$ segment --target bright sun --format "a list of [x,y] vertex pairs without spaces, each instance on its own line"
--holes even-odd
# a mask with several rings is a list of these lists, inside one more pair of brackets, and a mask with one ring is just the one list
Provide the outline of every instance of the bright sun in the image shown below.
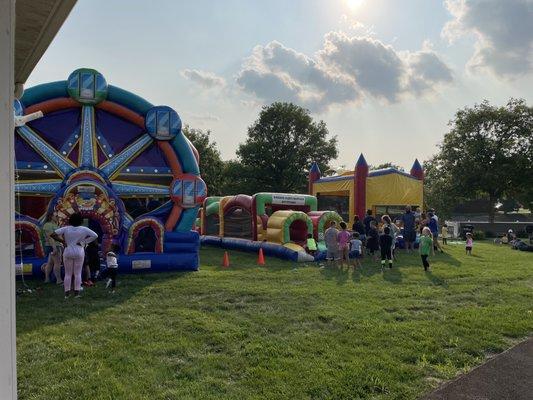
[[365,0],[345,0],[346,5],[353,11],[354,11],[360,7],[364,1]]

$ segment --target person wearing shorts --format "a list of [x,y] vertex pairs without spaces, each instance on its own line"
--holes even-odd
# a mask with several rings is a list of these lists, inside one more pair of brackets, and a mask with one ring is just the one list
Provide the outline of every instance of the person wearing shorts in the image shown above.
[[354,232],[353,235],[352,239],[350,242],[350,256],[353,258],[354,262],[354,268],[363,266],[362,265],[360,261],[360,260],[363,256],[363,243],[361,239],[360,238],[360,233],[358,232]]
[[349,242],[351,238],[351,233],[347,230],[347,226],[345,222],[340,223],[341,230],[338,234],[337,238],[339,247],[341,262],[340,260],[341,267],[346,263],[349,267]]

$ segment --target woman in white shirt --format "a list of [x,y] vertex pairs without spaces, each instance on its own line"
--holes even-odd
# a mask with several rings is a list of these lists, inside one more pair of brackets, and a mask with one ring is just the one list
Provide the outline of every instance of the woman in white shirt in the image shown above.
[[64,285],[65,297],[67,299],[71,290],[72,276],[74,274],[74,291],[75,297],[79,297],[79,292],[81,288],[82,276],[82,269],[84,262],[84,246],[89,243],[97,239],[98,235],[90,229],[81,225],[83,220],[79,213],[74,213],[69,218],[69,225],[55,230],[55,232],[49,236],[53,239],[63,243],[66,247],[63,253],[63,261],[65,269]]

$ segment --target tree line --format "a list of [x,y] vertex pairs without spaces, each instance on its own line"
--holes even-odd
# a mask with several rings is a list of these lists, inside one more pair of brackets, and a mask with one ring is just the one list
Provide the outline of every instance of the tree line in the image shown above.
[[[494,206],[497,202],[516,201],[533,210],[533,108],[528,106],[524,99],[510,99],[506,105],[498,107],[485,102],[458,110],[449,124],[449,128],[435,154],[423,163],[426,176],[424,183],[426,206],[436,208],[443,216],[448,215],[459,203],[472,199],[487,198],[489,206],[486,212],[492,222],[494,215]],[[227,161],[222,160],[220,153],[209,132],[187,127],[183,131],[199,151],[202,175],[208,186],[210,195],[251,194],[263,191],[302,193],[307,192],[307,173],[311,162],[316,161],[324,175],[333,174],[331,163],[338,156],[337,137],[330,134],[324,121],[314,121],[308,110],[291,103],[277,102],[262,108],[256,121],[249,127],[246,140],[238,145],[235,159]],[[388,162],[374,168],[400,167]]]

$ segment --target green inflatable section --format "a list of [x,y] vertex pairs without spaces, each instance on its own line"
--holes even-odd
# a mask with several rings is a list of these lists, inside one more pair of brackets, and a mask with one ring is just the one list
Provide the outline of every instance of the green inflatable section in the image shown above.
[[258,193],[254,195],[254,199],[256,211],[257,215],[264,215],[266,212],[266,204],[281,204],[290,205],[293,201],[295,206],[302,205],[309,206],[311,211],[317,211],[317,200],[316,196],[295,194],[271,193],[266,193]]

